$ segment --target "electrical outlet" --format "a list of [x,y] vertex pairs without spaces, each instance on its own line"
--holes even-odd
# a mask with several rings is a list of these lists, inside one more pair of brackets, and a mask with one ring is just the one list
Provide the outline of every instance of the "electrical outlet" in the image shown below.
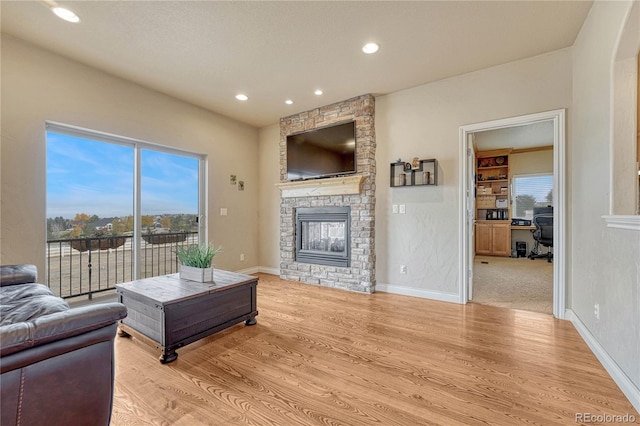
[[228,212],[227,208],[220,208],[220,216],[227,216]]
[[400,265],[400,274],[407,274],[407,265]]
[[595,304],[594,307],[594,314],[597,320],[599,320],[600,316],[599,304]]
[[245,256],[243,252],[241,255],[240,253],[240,261],[244,261],[245,260]]
[[398,211],[398,206],[397,204],[393,204],[392,207],[392,212],[393,214],[397,214],[399,210]]
[[405,214],[406,212],[406,206],[404,204],[400,204],[402,205],[399,205],[399,213],[401,214]]

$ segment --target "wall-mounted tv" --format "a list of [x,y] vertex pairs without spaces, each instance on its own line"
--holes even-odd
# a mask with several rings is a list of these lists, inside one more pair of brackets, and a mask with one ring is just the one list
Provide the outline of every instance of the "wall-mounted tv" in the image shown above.
[[355,121],[350,121],[338,124],[289,135],[287,137],[287,180],[300,180],[343,175],[356,172],[356,150]]

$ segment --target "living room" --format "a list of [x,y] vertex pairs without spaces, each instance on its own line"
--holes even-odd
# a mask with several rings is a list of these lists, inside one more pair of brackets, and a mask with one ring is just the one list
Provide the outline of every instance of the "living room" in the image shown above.
[[[611,71],[619,36],[623,31],[634,2],[595,2],[587,10],[571,44],[558,49],[375,96],[375,246],[375,290],[382,293],[411,296],[415,299],[463,306],[461,260],[461,185],[460,128],[466,125],[560,109],[566,110],[566,235],[564,273],[567,303],[560,319],[570,320],[637,412],[640,408],[640,285],[637,257],[640,250],[637,213],[610,207],[614,121],[610,99],[615,79]],[[281,118],[370,94],[373,90],[326,101],[315,99],[309,108],[293,109],[264,125],[232,118],[148,87],[144,81],[133,81],[113,75],[109,63],[109,52],[97,52],[103,67],[90,66],[5,32],[3,22],[2,45],[2,264],[33,263],[45,271],[45,227],[46,191],[45,124],[52,121],[208,155],[208,239],[225,247],[216,264],[223,269],[280,276],[281,257],[280,236],[281,189]],[[439,185],[426,188],[389,188],[388,163],[415,157],[438,159]],[[245,183],[244,192],[228,184],[230,174],[241,177]],[[621,217],[624,227],[608,226],[613,221],[602,217]],[[394,204],[407,206],[404,215],[391,212]],[[594,304],[600,304],[599,319],[593,315]],[[232,110],[241,111],[244,104],[233,104]],[[400,272],[399,265],[407,265],[406,274]],[[227,208],[228,215],[217,214]]]

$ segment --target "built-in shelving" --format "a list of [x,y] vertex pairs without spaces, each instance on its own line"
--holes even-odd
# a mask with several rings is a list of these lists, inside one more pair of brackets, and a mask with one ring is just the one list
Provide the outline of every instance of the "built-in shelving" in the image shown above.
[[476,215],[476,230],[475,237],[477,254],[504,256],[510,256],[510,203],[509,176],[509,154],[511,150],[502,150],[476,152],[476,181],[475,185],[476,195],[475,201]]

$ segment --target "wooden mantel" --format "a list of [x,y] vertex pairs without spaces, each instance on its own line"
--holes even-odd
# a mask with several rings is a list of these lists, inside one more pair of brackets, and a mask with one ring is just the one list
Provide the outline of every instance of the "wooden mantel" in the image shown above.
[[361,184],[364,179],[364,175],[353,175],[343,177],[316,179],[312,180],[288,182],[282,182],[275,185],[280,189],[283,198],[314,196],[340,195],[357,194],[361,193]]

